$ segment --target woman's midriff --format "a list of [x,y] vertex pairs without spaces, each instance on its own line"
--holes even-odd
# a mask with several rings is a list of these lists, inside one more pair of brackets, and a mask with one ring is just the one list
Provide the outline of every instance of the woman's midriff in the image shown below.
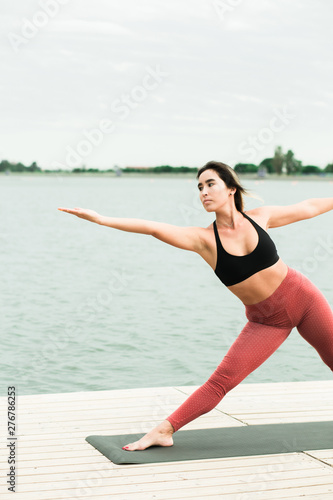
[[274,293],[286,276],[288,271],[288,266],[280,259],[272,266],[262,270],[243,281],[243,282],[227,287],[234,294],[242,301],[244,305],[250,305],[255,304],[264,300]]

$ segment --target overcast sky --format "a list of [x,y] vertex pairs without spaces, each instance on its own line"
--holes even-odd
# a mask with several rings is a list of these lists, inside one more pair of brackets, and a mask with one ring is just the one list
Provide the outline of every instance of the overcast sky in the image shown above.
[[129,165],[148,166],[161,164],[200,166],[210,160],[224,161],[232,166],[239,162],[259,163],[264,157],[272,156],[276,145],[282,145],[284,152],[291,148],[302,163],[323,166],[333,162],[333,60],[332,25],[333,3],[329,0],[93,0],[16,0],[1,4],[1,131],[0,158],[29,164],[34,161],[44,168],[85,166],[104,168]]

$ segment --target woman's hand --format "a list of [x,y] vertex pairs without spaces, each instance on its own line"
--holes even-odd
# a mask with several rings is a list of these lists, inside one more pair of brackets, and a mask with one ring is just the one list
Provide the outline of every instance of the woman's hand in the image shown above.
[[59,207],[58,210],[66,212],[76,216],[80,218],[82,218],[95,223],[99,223],[100,221],[101,216],[95,211],[89,209],[85,209],[77,207],[73,208],[74,209]]

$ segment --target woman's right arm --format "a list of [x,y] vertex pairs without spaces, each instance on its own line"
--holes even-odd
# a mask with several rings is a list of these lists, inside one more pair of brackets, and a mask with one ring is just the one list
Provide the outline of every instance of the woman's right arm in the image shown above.
[[92,210],[77,208],[72,209],[59,207],[58,209],[89,221],[112,228],[125,231],[150,235],[166,243],[179,248],[196,252],[201,253],[205,247],[205,244],[202,235],[203,228],[197,227],[182,227],[160,222],[133,218],[120,218],[103,216]]

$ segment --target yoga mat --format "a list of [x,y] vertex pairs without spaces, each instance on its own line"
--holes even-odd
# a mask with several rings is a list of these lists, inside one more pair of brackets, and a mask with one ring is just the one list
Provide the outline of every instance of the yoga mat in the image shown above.
[[122,447],[141,438],[144,433],[107,436],[93,435],[87,437],[86,441],[99,451],[115,464],[135,464],[165,462],[232,457],[299,452],[311,450],[333,449],[333,421],[293,423],[241,426],[182,431],[178,431],[173,435],[174,445],[170,447],[154,446],[142,451],[124,451]]

